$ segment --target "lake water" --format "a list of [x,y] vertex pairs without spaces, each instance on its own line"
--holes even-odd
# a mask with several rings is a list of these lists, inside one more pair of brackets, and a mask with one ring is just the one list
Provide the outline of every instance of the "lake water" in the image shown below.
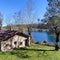
[[56,39],[54,36],[50,36],[47,32],[32,32],[32,36],[35,42],[40,41],[38,42],[43,42],[45,40],[51,43],[55,43]]

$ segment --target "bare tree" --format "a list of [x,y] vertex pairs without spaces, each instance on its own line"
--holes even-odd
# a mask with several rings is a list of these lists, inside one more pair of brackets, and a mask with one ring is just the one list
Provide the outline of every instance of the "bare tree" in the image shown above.
[[19,31],[20,30],[22,33],[23,31],[23,29],[20,25],[24,24],[23,23],[23,17],[21,9],[20,11],[14,13],[13,17],[15,24],[15,25],[19,25],[19,27],[17,27]]
[[33,0],[28,0],[27,5],[27,9],[28,21],[27,27],[28,29],[28,34],[31,35],[31,26],[30,25],[32,21],[31,22],[31,18],[33,10]]
[[15,24],[20,24],[21,22],[21,13],[23,12],[19,11],[17,12],[15,12],[13,16]]
[[2,26],[3,16],[1,12],[0,11],[0,31]]
[[6,22],[5,20],[7,27],[7,29],[9,30],[13,29],[11,28],[13,23],[12,21],[12,18],[9,14],[6,18]]
[[27,3],[27,8],[26,6],[28,18],[29,19],[28,22],[31,23],[31,18],[33,10],[33,0],[28,0]]

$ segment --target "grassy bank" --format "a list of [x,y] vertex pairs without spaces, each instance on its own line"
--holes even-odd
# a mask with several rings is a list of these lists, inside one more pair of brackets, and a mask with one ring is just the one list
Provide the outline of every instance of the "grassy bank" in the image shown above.
[[4,52],[6,53],[0,52],[0,60],[60,60],[60,50],[58,51],[54,51],[54,47],[42,46],[43,45],[33,44],[32,45],[29,49],[23,49],[19,50],[21,49],[10,51],[12,52]]

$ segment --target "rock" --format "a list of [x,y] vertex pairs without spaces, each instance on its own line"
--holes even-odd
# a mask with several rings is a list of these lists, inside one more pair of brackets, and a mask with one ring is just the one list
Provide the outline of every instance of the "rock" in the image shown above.
[[41,44],[41,42],[35,42],[35,44]]
[[45,39],[43,42],[44,43],[48,43]]

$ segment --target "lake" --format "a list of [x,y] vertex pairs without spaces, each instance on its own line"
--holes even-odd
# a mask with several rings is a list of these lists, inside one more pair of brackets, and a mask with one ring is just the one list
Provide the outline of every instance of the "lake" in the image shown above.
[[54,43],[55,43],[56,39],[55,37],[50,35],[46,32],[33,32],[31,33],[33,38],[35,42],[40,41],[38,42],[43,42],[45,39],[47,42]]

